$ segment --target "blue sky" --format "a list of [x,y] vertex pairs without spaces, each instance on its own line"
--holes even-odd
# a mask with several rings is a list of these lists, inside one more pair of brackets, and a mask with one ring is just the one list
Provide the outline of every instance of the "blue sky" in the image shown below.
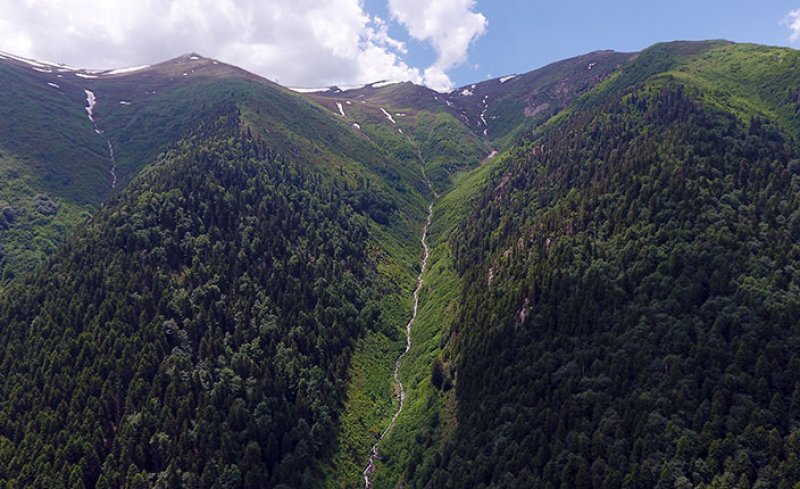
[[[383,80],[410,80],[442,91],[488,78],[529,71],[551,62],[601,49],[636,52],[660,41],[716,39],[800,47],[800,0],[448,0],[119,0],[100,2],[93,0],[0,0],[0,50],[23,56],[88,68],[114,68],[157,63],[191,51],[245,68],[287,86],[306,87],[361,84]],[[784,20],[793,11],[793,30]],[[797,43],[789,42],[793,33]]]
[[[555,61],[601,49],[611,49],[619,51],[638,51],[657,42],[675,40],[727,39],[733,41],[799,47],[789,42],[790,30],[780,23],[791,10],[800,9],[800,1],[760,0],[671,0],[667,1],[527,0],[477,0],[475,9],[488,19],[486,33],[472,44],[467,62],[448,72],[457,86],[493,76],[525,72]],[[408,41],[408,62],[415,66],[428,64],[436,55],[425,43]],[[386,16],[385,1],[368,0],[365,5]],[[402,28],[393,25],[390,33],[404,40]]]

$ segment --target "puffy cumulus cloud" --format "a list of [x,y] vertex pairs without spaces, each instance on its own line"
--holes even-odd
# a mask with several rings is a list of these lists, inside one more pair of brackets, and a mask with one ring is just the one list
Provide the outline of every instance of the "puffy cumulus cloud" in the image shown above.
[[0,49],[25,56],[84,67],[101,68],[147,64],[192,51],[237,65],[287,85],[300,86],[363,83],[384,79],[400,79],[422,83],[423,76],[419,69],[407,65],[403,59],[406,49],[404,43],[389,36],[386,22],[365,12],[360,0],[121,0],[99,2],[90,0],[0,0]]
[[409,35],[418,40],[429,42],[437,53],[437,58],[434,64],[425,70],[424,77],[426,85],[439,90],[445,90],[452,87],[452,83],[446,73],[450,69],[467,60],[469,45],[486,31],[487,20],[482,14],[474,11],[475,4],[474,0],[389,0],[390,11],[393,17],[408,29]]
[[787,26],[791,32],[790,37],[790,42],[796,42],[800,40],[800,9],[791,11],[783,20],[782,24]]

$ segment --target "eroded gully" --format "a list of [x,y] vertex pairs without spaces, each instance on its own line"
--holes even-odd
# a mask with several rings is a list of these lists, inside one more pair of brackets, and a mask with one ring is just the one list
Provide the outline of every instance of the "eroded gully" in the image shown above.
[[410,350],[412,345],[411,336],[412,328],[417,317],[419,302],[419,296],[424,284],[424,276],[430,255],[430,251],[427,241],[428,232],[433,216],[433,209],[434,201],[438,196],[425,172],[425,162],[420,153],[419,157],[422,165],[422,174],[425,182],[433,196],[433,200],[429,204],[427,217],[420,240],[423,247],[423,255],[415,289],[413,293],[413,305],[412,314],[406,326],[406,345],[404,350],[396,360],[393,375],[393,380],[399,391],[399,400],[398,407],[389,424],[377,438],[371,450],[367,465],[363,472],[365,489],[372,489],[372,478],[376,470],[376,461],[380,458],[379,449],[379,444],[392,429],[403,409],[406,395],[404,386],[400,378],[399,371],[402,361]]
[[96,105],[97,99],[95,95],[92,91],[84,89],[86,96],[87,107],[85,107],[86,112],[96,134],[100,135],[105,139],[108,151],[109,159],[111,164],[110,173],[111,186],[113,190],[117,184],[116,167],[116,161],[113,146],[110,139],[104,136],[104,132],[98,125],[94,115],[94,109]]

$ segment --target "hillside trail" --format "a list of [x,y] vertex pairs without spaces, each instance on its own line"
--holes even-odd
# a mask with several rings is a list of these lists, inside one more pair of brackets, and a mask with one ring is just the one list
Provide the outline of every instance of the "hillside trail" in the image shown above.
[[397,388],[399,404],[389,424],[377,438],[371,449],[367,465],[363,472],[365,489],[372,489],[372,477],[376,470],[376,461],[380,459],[379,444],[395,425],[404,407],[406,395],[405,389],[399,374],[401,362],[410,350],[412,345],[411,335],[412,329],[417,317],[419,302],[419,295],[424,285],[424,276],[430,255],[430,250],[427,243],[428,231],[432,221],[434,201],[439,197],[425,171],[425,159],[418,149],[417,154],[420,161],[422,176],[429,190],[433,197],[429,203],[427,216],[420,240],[423,248],[423,254],[419,273],[413,295],[413,305],[412,314],[405,328],[406,340],[406,345],[404,350],[396,360],[393,372],[393,380]]
[[107,146],[109,158],[111,165],[110,173],[111,177],[111,187],[113,190],[116,186],[117,181],[116,168],[117,165],[113,146],[111,140],[104,136],[104,132],[99,126],[93,113],[97,103],[97,97],[91,90],[84,89],[87,105],[85,108],[86,112],[96,134],[102,136],[105,140]]

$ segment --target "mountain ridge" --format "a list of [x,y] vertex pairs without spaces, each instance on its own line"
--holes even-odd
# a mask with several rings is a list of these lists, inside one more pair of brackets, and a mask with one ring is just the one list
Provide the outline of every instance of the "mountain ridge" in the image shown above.
[[[349,90],[302,94],[192,53],[150,67],[64,82],[54,66],[49,74],[0,60],[0,75],[24,102],[0,112],[0,266],[16,264],[18,250],[41,252],[5,277],[0,296],[0,484],[58,487],[361,487],[368,460],[371,487],[699,487],[790,487],[799,482],[800,397],[797,323],[800,319],[800,179],[800,54],[795,50],[719,41],[660,43],[638,53],[592,52],[523,74],[476,83],[445,94],[408,83],[380,83]],[[121,183],[109,190],[106,140],[116,151]],[[78,207],[86,188],[97,188],[92,206]],[[47,182],[65,168],[73,183]]]

